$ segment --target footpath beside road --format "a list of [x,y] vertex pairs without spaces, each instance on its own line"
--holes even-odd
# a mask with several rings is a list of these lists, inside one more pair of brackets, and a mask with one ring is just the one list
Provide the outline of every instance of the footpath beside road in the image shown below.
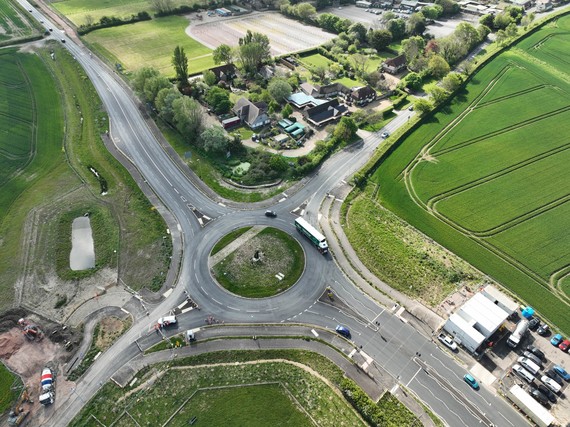
[[[401,388],[395,379],[382,369],[374,365],[366,366],[366,370],[360,367],[365,360],[360,356],[358,349],[332,331],[316,328],[320,342],[308,338],[315,338],[311,327],[299,325],[293,326],[225,326],[205,327],[196,334],[200,340],[192,343],[188,346],[136,356],[119,370],[111,379],[121,387],[128,385],[142,368],[159,363],[196,355],[219,351],[254,350],[284,350],[291,349],[312,351],[327,358],[341,369],[347,377],[356,382],[375,402],[386,392],[390,392],[395,396],[419,418],[423,426],[431,427],[435,424],[410,392]],[[252,338],[236,338],[250,335]],[[299,338],[290,338],[295,335]]]
[[443,324],[443,318],[419,302],[394,289],[374,275],[360,260],[347,238],[340,221],[342,203],[352,189],[350,185],[346,184],[335,189],[325,200],[321,207],[322,216],[320,221],[320,225],[324,233],[332,253],[337,263],[346,276],[357,286],[374,299],[386,307],[391,308],[398,304],[406,309],[411,316],[406,317],[405,314],[400,315],[413,323],[416,328],[429,336]]

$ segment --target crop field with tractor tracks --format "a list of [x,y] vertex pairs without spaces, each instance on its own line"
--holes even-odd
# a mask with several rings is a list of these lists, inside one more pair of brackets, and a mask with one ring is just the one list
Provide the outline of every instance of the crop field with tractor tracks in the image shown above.
[[570,334],[570,319],[567,314],[570,303],[570,184],[567,165],[570,160],[570,75],[568,71],[570,62],[570,15],[565,16],[533,33],[502,53],[479,71],[451,103],[426,120],[419,129],[407,137],[380,165],[371,179],[371,185],[380,189],[372,197],[433,238],[503,284],[564,331]]

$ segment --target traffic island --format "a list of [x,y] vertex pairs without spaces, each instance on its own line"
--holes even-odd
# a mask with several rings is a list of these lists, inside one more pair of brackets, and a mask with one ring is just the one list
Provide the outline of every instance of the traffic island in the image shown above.
[[287,290],[298,281],[305,268],[305,259],[303,250],[299,242],[287,233],[272,227],[256,226],[236,230],[223,238],[215,245],[210,257],[211,272],[216,281],[227,290],[242,297],[255,298],[263,298],[273,296]]

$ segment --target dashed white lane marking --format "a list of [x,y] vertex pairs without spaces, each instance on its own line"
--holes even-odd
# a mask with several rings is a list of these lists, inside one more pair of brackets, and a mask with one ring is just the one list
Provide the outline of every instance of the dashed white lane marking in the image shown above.
[[319,335],[315,329],[311,329],[312,334],[316,337],[320,336]]

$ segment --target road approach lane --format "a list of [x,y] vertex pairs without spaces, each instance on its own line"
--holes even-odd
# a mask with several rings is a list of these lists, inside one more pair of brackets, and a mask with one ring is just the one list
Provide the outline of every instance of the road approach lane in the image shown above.
[[[326,194],[363,165],[382,141],[376,133],[366,138],[362,142],[338,153],[326,162],[312,179],[296,193],[288,196],[275,207],[280,215],[274,223],[262,217],[262,211],[233,211],[209,199],[199,191],[164,151],[140,113],[131,93],[116,75],[83,47],[76,44],[54,27],[54,38],[64,38],[66,47],[83,67],[98,92],[110,118],[110,135],[115,145],[135,165],[149,185],[177,220],[176,229],[171,231],[183,235],[183,253],[178,284],[168,298],[156,306],[148,318],[138,322],[106,352],[102,354],[77,385],[75,392],[64,402],[58,401],[49,425],[66,426],[104,382],[108,380],[120,367],[138,354],[137,340],[148,335],[149,323],[169,311],[182,297],[186,288],[202,308],[202,318],[195,310],[188,317],[198,324],[209,313],[228,322],[286,322],[296,316],[301,320],[308,316],[311,323],[331,328],[335,326],[327,316],[333,312],[331,307],[315,302],[326,286],[331,286],[349,300],[359,315],[351,317],[340,313],[334,315],[350,327],[367,352],[390,373],[401,378],[450,425],[454,425],[458,415],[470,425],[472,416],[469,408],[452,398],[445,397],[445,405],[438,405],[432,396],[446,396],[449,392],[437,382],[429,385],[430,393],[422,392],[428,380],[419,374],[414,375],[414,365],[410,358],[412,351],[432,345],[428,339],[386,311],[381,314],[382,325],[391,325],[402,333],[403,337],[386,329],[380,328],[388,343],[378,339],[378,332],[362,319],[375,311],[373,302],[352,285],[338,270],[331,257],[323,257],[304,239],[300,239],[307,257],[307,268],[299,284],[279,296],[262,300],[243,299],[230,294],[215,284],[209,274],[207,256],[215,241],[225,232],[237,227],[258,223],[272,224],[294,234],[293,217],[286,213],[306,202],[306,217],[316,226],[319,206]],[[384,129],[392,132],[405,123],[413,113],[404,111]],[[215,221],[202,229],[192,211],[194,205]],[[489,398],[502,403],[504,414],[518,425],[525,424],[521,417],[499,399]],[[450,365],[459,371],[463,370],[449,359],[444,366],[436,364],[432,368],[446,376],[445,370]],[[25,8],[34,10],[34,17],[50,22],[26,2],[19,0]],[[493,414],[493,419],[499,419],[499,414]]]

